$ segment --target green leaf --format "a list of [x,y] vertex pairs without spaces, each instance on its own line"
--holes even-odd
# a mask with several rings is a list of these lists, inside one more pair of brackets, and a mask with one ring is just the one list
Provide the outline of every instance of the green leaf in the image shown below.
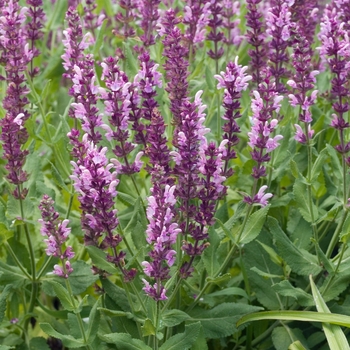
[[156,329],[154,325],[151,320],[147,318],[144,323],[144,325],[140,328],[142,329],[142,333],[143,337],[149,336],[151,335],[155,335],[156,333]]
[[73,336],[69,335],[64,335],[58,332],[48,323],[41,323],[40,326],[43,331],[50,336],[61,340],[64,346],[71,348],[78,348],[84,346],[84,342],[80,339],[75,339]]
[[119,272],[119,270],[112,264],[107,261],[106,253],[100,249],[94,246],[90,245],[89,246],[85,246],[85,248],[88,252],[93,264],[94,265],[98,267],[98,268],[107,272],[110,274],[115,274]]
[[246,244],[250,242],[256,238],[259,234],[265,222],[266,218],[266,216],[271,205],[267,205],[254,213],[249,217],[248,221],[244,230],[240,238],[240,241],[236,243],[239,244]]
[[49,161],[49,163],[51,167],[51,173],[54,180],[56,184],[57,185],[68,192],[70,192],[70,191],[68,187],[65,183],[64,180],[61,175],[57,168],[56,168],[54,164]]
[[90,345],[93,342],[96,337],[98,330],[98,326],[100,322],[100,312],[97,308],[101,306],[101,301],[100,303],[101,298],[99,298],[95,303],[90,312],[89,317],[88,328],[86,333],[87,341]]
[[302,275],[317,274],[322,271],[322,267],[318,265],[317,257],[311,254],[307,251],[302,249],[298,249],[289,239],[279,226],[277,220],[271,217],[269,217],[267,221],[270,230],[272,234],[276,241],[276,245],[278,249],[280,255],[290,266],[295,273]]
[[70,284],[71,284],[72,290],[74,295],[77,295],[83,292],[90,286],[98,279],[98,276],[93,274],[89,265],[83,261],[79,260],[80,261],[76,261],[72,264],[73,272],[69,275],[68,279]]
[[298,303],[302,306],[312,306],[313,304],[313,300],[312,296],[300,288],[296,288],[292,286],[290,282],[288,280],[284,280],[274,285],[273,284],[272,289],[275,291],[280,295],[287,297],[290,297],[298,301]]
[[0,345],[0,350],[8,350],[16,348],[14,346]]
[[0,225],[0,246],[1,246],[9,239],[13,236],[13,232],[7,229],[7,228],[5,224],[1,222]]
[[220,244],[220,239],[216,231],[212,226],[209,231],[209,239],[210,245],[204,251],[202,255],[202,260],[209,276],[213,276],[219,270],[220,266],[220,264],[217,255],[218,248]]
[[273,343],[276,350],[287,350],[289,345],[294,341],[297,340],[294,335],[291,329],[286,326],[287,327],[277,327],[273,330],[271,338]]
[[342,167],[338,157],[338,155],[336,151],[332,145],[327,144],[326,147],[331,160],[331,168],[334,174],[334,178],[338,180],[342,179],[343,178],[342,173]]
[[114,284],[108,279],[101,278],[102,287],[110,298],[124,311],[127,312],[131,312],[131,310],[125,290]]
[[186,332],[177,334],[168,339],[159,349],[160,350],[186,350],[191,348],[191,347],[198,337],[201,326],[200,327],[200,322],[195,322],[197,323],[190,324],[185,326],[185,331]]
[[312,222],[317,220],[318,216],[318,213],[317,208],[313,202],[312,200],[311,208],[310,208],[308,196],[308,190],[307,185],[300,180],[296,180],[296,181],[293,187],[293,191],[295,199],[298,205],[298,209],[303,217],[306,221],[312,223]]
[[105,31],[108,21],[106,18],[102,23],[102,24],[98,31],[94,47],[93,52],[94,56],[96,56],[99,52],[103,44],[103,41],[105,37]]
[[227,298],[231,298],[237,296],[242,297],[248,300],[250,298],[247,294],[244,289],[236,287],[228,287],[230,288],[225,288],[219,291],[214,292],[203,296],[203,303],[207,303],[209,307],[213,307],[217,305],[221,302],[225,302]]
[[312,167],[311,173],[311,177],[310,182],[313,183],[318,177],[320,173],[322,168],[325,164],[325,162],[328,156],[328,152],[327,149],[323,149],[318,156],[314,163]]
[[72,336],[76,339],[82,338],[81,337],[81,333],[79,325],[79,321],[77,315],[73,313],[68,313],[68,316],[67,323],[69,327],[69,334]]
[[206,336],[211,339],[217,339],[231,335],[237,331],[236,322],[245,314],[253,312],[263,308],[244,304],[232,303],[223,303],[209,310],[203,309],[198,307],[192,310],[189,314],[192,321],[200,321]]
[[206,335],[204,334],[203,327],[200,327],[200,331],[198,336],[196,340],[193,344],[191,348],[191,350],[208,350],[208,346],[206,338]]
[[0,324],[1,324],[4,318],[6,309],[6,304],[7,298],[10,293],[13,286],[11,285],[6,285],[4,289],[2,291],[0,295]]
[[147,228],[148,222],[145,214],[145,210],[142,203],[141,198],[138,198],[135,203],[132,217],[128,224],[123,231],[126,233],[130,233],[133,242],[137,250],[142,248],[147,245],[145,232]]
[[[340,327],[336,325],[328,323],[323,322],[322,326],[326,336],[329,345],[331,350],[340,350],[349,349],[349,344],[344,333]],[[330,311],[328,308],[316,286],[312,278],[311,274],[309,278],[310,279],[310,283],[313,296],[315,302],[316,308],[319,312],[325,313],[329,313],[331,315]]]
[[300,311],[284,310],[282,311],[264,311],[256,313],[252,313],[244,316],[237,322],[237,326],[243,325],[245,323],[253,321],[264,320],[284,320],[295,321],[318,322],[324,322],[346,327],[350,328],[350,316],[341,315],[341,314],[319,312],[307,311]]
[[41,337],[35,337],[31,339],[30,344],[30,350],[50,350],[50,348],[47,343],[45,338]]
[[300,177],[299,176],[299,170],[296,162],[292,159],[290,161],[290,168],[292,175],[296,178]]
[[100,337],[105,341],[117,345],[118,349],[129,350],[152,350],[152,348],[148,346],[142,341],[138,339],[133,339],[130,334],[122,333],[113,333],[109,334],[106,334]]
[[74,304],[73,306],[71,299],[67,290],[59,283],[52,280],[47,280],[47,283],[51,285],[53,288],[57,297],[58,297],[61,303],[64,308],[65,309],[69,311],[74,311],[76,308]]
[[167,310],[161,314],[161,321],[164,325],[166,327],[172,327],[177,325],[185,321],[191,317],[188,314],[183,311],[175,309],[171,309],[173,310]]

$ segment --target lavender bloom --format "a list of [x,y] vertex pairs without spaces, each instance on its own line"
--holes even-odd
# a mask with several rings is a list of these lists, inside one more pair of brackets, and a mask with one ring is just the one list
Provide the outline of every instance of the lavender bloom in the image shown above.
[[222,158],[225,162],[224,173],[226,177],[232,175],[232,169],[228,170],[228,164],[230,159],[236,158],[236,153],[233,148],[237,144],[239,140],[236,134],[240,132],[240,128],[235,120],[241,117],[240,108],[240,104],[241,92],[247,89],[248,85],[248,81],[252,79],[252,76],[246,74],[247,67],[238,66],[238,57],[236,57],[235,62],[229,62],[226,68],[226,72],[221,72],[220,75],[213,75],[218,81],[217,88],[220,89],[225,88],[224,92],[223,105],[226,111],[223,117],[222,117],[226,122],[222,129],[224,130],[223,140],[227,140],[226,147],[226,155]]
[[284,99],[275,92],[275,84],[270,81],[270,74],[268,70],[263,83],[260,84],[259,89],[260,93],[257,91],[253,91],[254,97],[255,97],[252,101],[252,107],[253,115],[251,120],[252,124],[252,130],[248,133],[249,139],[248,145],[253,149],[251,153],[253,160],[257,162],[257,166],[253,167],[253,171],[252,175],[256,180],[266,175],[266,169],[263,165],[264,162],[268,162],[270,159],[269,153],[278,147],[278,141],[283,138],[280,134],[273,137],[269,137],[278,124],[277,118],[270,121],[272,117],[273,112],[279,112],[281,101]]
[[[224,42],[229,45],[233,44],[234,45],[239,45],[242,41],[244,37],[240,32],[238,25],[240,24],[240,19],[236,17],[240,16],[240,1],[225,0],[222,2],[223,6],[223,10],[222,14],[223,18],[223,26],[227,31],[227,37],[224,38]],[[236,19],[231,19],[234,17]]]
[[253,83],[254,81],[258,87],[262,80],[261,74],[261,70],[266,66],[266,52],[264,46],[264,31],[263,24],[261,20],[262,15],[259,11],[258,6],[261,0],[247,0],[247,13],[246,17],[247,21],[247,26],[252,29],[247,31],[247,42],[255,48],[248,51],[248,53],[251,58],[252,75]]
[[[82,31],[80,23],[80,18],[75,10],[70,8],[66,15],[66,19],[70,27],[64,33],[67,39],[63,41],[65,48],[65,54],[61,56],[64,61],[63,65],[67,73],[64,75],[72,80],[73,85],[69,92],[74,98],[76,102],[72,103],[69,115],[74,118],[82,120],[82,129],[89,135],[89,139],[97,144],[102,138],[101,134],[96,128],[102,125],[102,119],[96,106],[98,98],[103,91],[96,86],[96,77],[94,71],[94,60],[92,55],[88,55],[83,52],[89,45],[91,41],[91,35],[89,34],[82,37]],[[78,44],[76,42],[80,40]]]
[[169,98],[171,103],[170,108],[173,115],[173,123],[176,125],[180,125],[182,120],[181,116],[183,105],[188,99],[187,95],[188,93],[188,85],[187,78],[189,74],[188,69],[188,62],[185,58],[189,51],[183,46],[181,44],[182,35],[180,29],[175,26],[181,21],[177,17],[176,19],[174,10],[171,9],[166,12],[161,24],[161,33],[166,35],[165,39],[163,40],[164,48],[163,54],[167,59],[164,65],[164,69],[166,72],[166,78],[168,81],[167,87],[165,89],[169,94]]
[[304,123],[306,130],[308,130],[307,134],[301,134],[301,127],[297,128],[297,132],[295,138],[298,141],[302,143],[308,143],[309,137],[313,135],[313,131],[311,129],[312,116],[310,108],[317,98],[317,90],[313,91],[310,96],[307,96],[307,92],[313,89],[316,82],[315,76],[320,72],[314,70],[311,63],[312,55],[312,51],[309,43],[305,37],[298,33],[301,33],[299,28],[297,28],[294,40],[294,52],[292,56],[295,73],[292,79],[286,83],[293,88],[295,94],[288,94],[292,107],[301,106],[301,112],[300,110],[299,120]]
[[[42,10],[43,4],[42,0],[27,0],[26,3],[30,6],[28,12],[28,16],[30,20],[26,25],[27,38],[30,43],[30,47],[33,53],[33,57],[37,57],[39,54],[39,50],[35,47],[35,43],[38,39],[42,38],[43,34],[42,30],[45,16],[43,9]],[[39,73],[39,67],[34,67],[36,68],[31,67],[31,69],[29,73],[32,78]]]
[[[345,144],[344,135],[345,129],[350,126],[348,122],[344,118],[344,114],[350,110],[347,100],[349,94],[349,90],[347,87],[347,77],[349,66],[348,59],[350,55],[350,45],[348,33],[344,29],[344,24],[340,22],[339,13],[337,7],[327,7],[321,22],[321,30],[319,35],[322,45],[319,49],[321,56],[326,57],[326,56],[331,57],[327,59],[331,72],[336,76],[331,80],[332,88],[331,92],[332,96],[337,101],[333,103],[333,108],[336,113],[332,115],[333,118],[331,126],[338,130],[340,135],[340,144],[335,147],[339,153],[344,154],[348,152],[350,148],[350,143]],[[350,164],[349,158],[348,163]]]
[[169,163],[170,163],[170,151],[167,145],[167,139],[164,135],[166,129],[163,118],[157,109],[153,109],[152,114],[151,122],[148,129],[148,139],[147,137],[148,144],[145,152],[149,159],[150,164],[146,166],[146,170],[151,174],[152,178],[152,183],[167,184],[172,185],[173,181],[170,177],[171,171]]
[[133,130],[135,130],[135,143],[142,144],[146,147],[147,139],[147,131],[145,126],[140,123],[140,117],[150,121],[152,117],[153,110],[159,106],[155,99],[156,95],[156,87],[161,88],[162,86],[162,79],[161,81],[162,74],[157,71],[159,65],[150,60],[150,56],[148,52],[144,52],[139,57],[141,65],[140,69],[134,80],[134,85],[140,90],[139,93],[142,98],[142,105],[141,110],[130,117],[130,120],[133,121]]
[[59,218],[59,213],[54,210],[54,202],[48,195],[44,195],[40,203],[39,208],[40,209],[42,218],[38,220],[41,225],[41,234],[48,238],[43,241],[47,244],[46,255],[57,257],[61,260],[62,266],[58,265],[54,265],[54,273],[61,277],[68,278],[69,275],[73,270],[69,261],[75,256],[71,246],[67,246],[64,250],[64,245],[71,231],[72,230],[66,226],[70,223],[68,219],[61,221]]
[[[225,153],[224,144],[217,150],[214,144],[208,145],[205,136],[210,130],[203,125],[205,118],[204,110],[206,106],[202,105],[201,98],[202,90],[196,93],[194,104],[187,102],[184,106],[181,127],[180,125],[174,141],[178,151],[169,152],[175,162],[176,166],[173,171],[177,179],[177,185],[175,194],[180,200],[180,205],[179,210],[182,215],[180,219],[180,229],[187,238],[183,243],[182,249],[191,258],[180,267],[180,274],[182,278],[188,277],[193,271],[192,264],[196,256],[200,255],[207,246],[206,240],[208,236],[208,225],[211,225],[215,209],[214,201],[223,194],[225,189],[222,183],[225,179],[222,173],[222,158]],[[194,203],[194,199],[199,199],[199,207]]]
[[20,7],[17,1],[8,0],[2,10],[2,15],[0,18],[0,44],[1,60],[5,65],[6,76],[0,78],[7,81],[7,86],[6,95],[3,100],[3,106],[6,111],[5,117],[0,122],[2,130],[0,138],[3,143],[3,158],[7,161],[6,168],[9,172],[7,179],[18,187],[13,192],[14,198],[25,198],[28,189],[23,188],[19,193],[19,185],[27,181],[28,175],[23,169],[25,163],[25,159],[28,154],[28,150],[21,150],[22,145],[26,143],[28,136],[27,132],[24,126],[25,121],[29,118],[29,114],[24,108],[29,102],[26,96],[29,92],[25,84],[25,73],[28,64],[31,60],[33,55],[27,43],[24,30],[25,14],[28,9]]
[[[136,156],[134,163],[130,164],[128,160],[128,156],[134,149],[136,146],[128,141],[129,135],[128,127],[129,123],[129,117],[131,110],[130,105],[139,103],[139,97],[134,90],[134,95],[132,96],[130,89],[131,85],[125,73],[120,70],[118,64],[118,59],[111,57],[107,57],[101,65],[103,69],[103,73],[101,79],[105,80],[107,91],[102,96],[105,106],[105,113],[109,118],[110,125],[115,129],[113,130],[109,125],[103,124],[102,126],[107,132],[105,136],[109,140],[113,139],[117,141],[118,144],[114,147],[113,152],[118,158],[122,158],[125,164],[121,164],[117,159],[113,160],[119,174],[132,174],[140,171],[143,163],[140,159],[143,153],[139,152]],[[137,101],[131,101],[132,98],[137,99]]]
[[218,45],[224,38],[224,33],[220,31],[220,28],[223,24],[222,10],[221,1],[217,0],[211,0],[211,4],[210,9],[212,17],[209,22],[209,26],[211,30],[207,37],[208,40],[213,41],[214,45],[214,52],[212,49],[208,51],[208,56],[216,61],[216,65],[217,67],[216,71],[218,72],[218,60],[224,55],[224,50],[221,46],[219,49]]
[[275,0],[271,2],[272,7],[268,13],[266,22],[267,28],[266,32],[272,39],[269,45],[270,47],[269,58],[271,62],[271,72],[275,79],[276,88],[276,92],[281,93],[285,92],[285,88],[281,82],[281,78],[288,75],[288,71],[283,67],[289,60],[287,52],[288,42],[291,34],[290,32],[292,23],[291,22],[291,15],[290,8],[293,4],[295,0]]
[[183,23],[187,25],[186,32],[184,36],[187,41],[189,46],[189,50],[192,55],[194,54],[194,45],[202,42],[205,40],[206,28],[209,22],[210,10],[210,1],[206,0],[194,0],[184,7],[184,14]]
[[300,30],[299,31],[306,39],[310,44],[313,42],[316,28],[318,21],[318,14],[320,5],[318,0],[296,0],[291,8],[292,22],[296,23]]
[[68,72],[63,75],[68,78],[73,79],[75,73],[74,68],[75,65],[80,66],[80,61],[84,61],[85,57],[83,52],[89,45],[91,41],[91,34],[87,34],[83,37],[82,27],[80,17],[76,9],[70,6],[66,14],[66,20],[68,23],[68,28],[62,32],[66,38],[62,41],[65,48],[65,53],[61,56],[63,60],[63,67]]
[[119,5],[123,10],[123,12],[118,12],[115,17],[116,21],[119,26],[119,27],[115,29],[115,32],[119,34],[124,36],[125,38],[132,37],[135,35],[135,30],[130,25],[130,23],[134,23],[135,22],[136,12],[138,12],[139,2],[141,1],[137,0],[119,0]]
[[[97,147],[93,142],[88,140],[88,135],[84,134],[81,145],[80,144],[81,156],[77,162],[71,162],[74,168],[73,175],[70,176],[74,183],[74,188],[79,194],[78,198],[81,204],[82,214],[81,222],[85,235],[84,239],[86,245],[94,245],[103,250],[112,249],[112,255],[108,251],[107,256],[108,261],[114,263],[122,272],[126,281],[131,280],[135,274],[134,270],[129,271],[123,268],[125,253],[117,251],[117,247],[122,240],[120,234],[114,234],[114,231],[118,225],[117,212],[114,208],[114,199],[117,194],[116,187],[120,181],[117,178],[118,173],[112,159],[110,163],[106,156],[107,148]],[[67,134],[73,144],[77,144],[74,132]]]
[[87,0],[85,1],[84,12],[84,27],[89,30],[94,34],[95,34],[95,30],[101,25],[103,21],[106,17],[105,14],[102,13],[98,16],[92,12],[97,8],[97,5],[94,0]]
[[165,288],[161,285],[161,281],[169,278],[170,267],[174,264],[176,251],[171,248],[176,243],[177,235],[182,231],[178,228],[178,224],[174,222],[175,211],[174,208],[176,201],[174,194],[175,186],[165,185],[164,191],[159,185],[155,185],[151,190],[152,195],[148,199],[149,204],[147,210],[147,216],[149,223],[147,230],[147,242],[154,246],[149,254],[151,261],[145,261],[142,263],[146,275],[155,279],[156,283],[153,287],[145,280],[143,280],[145,285],[144,291],[156,301],[167,299]]
[[142,15],[141,27],[145,33],[140,37],[146,47],[150,46],[155,44],[155,35],[154,37],[153,32],[155,25],[159,19],[158,7],[161,2],[160,0],[141,0],[141,7],[140,11]]

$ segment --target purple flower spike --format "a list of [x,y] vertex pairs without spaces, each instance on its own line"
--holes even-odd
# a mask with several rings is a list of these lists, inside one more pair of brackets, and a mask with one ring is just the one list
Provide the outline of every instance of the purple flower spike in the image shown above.
[[[28,12],[28,16],[30,20],[27,24],[27,38],[30,43],[31,48],[33,53],[33,57],[37,57],[40,53],[38,49],[35,47],[35,43],[38,39],[42,38],[43,34],[42,29],[44,26],[45,15],[43,9],[43,4],[42,0],[27,0],[26,3],[30,6]],[[39,67],[34,67],[36,68],[31,67],[29,74],[33,77],[39,73]]]
[[151,261],[145,261],[142,263],[146,275],[155,279],[156,283],[152,286],[145,280],[143,280],[145,285],[144,289],[146,293],[156,301],[167,299],[165,288],[161,285],[161,281],[169,278],[170,267],[174,264],[176,252],[172,247],[176,242],[177,236],[182,230],[178,228],[178,224],[174,222],[175,210],[174,208],[176,201],[174,194],[175,186],[166,185],[164,189],[157,185],[151,189],[152,195],[148,199],[147,217],[149,221],[147,232],[147,242],[153,247],[149,254]]
[[[137,105],[139,101],[139,96],[136,87],[129,82],[126,74],[119,69],[117,58],[107,57],[101,65],[103,69],[101,80],[105,80],[107,91],[101,95],[105,105],[105,113],[109,118],[109,122],[113,129],[105,123],[101,126],[107,131],[105,136],[109,141],[114,139],[117,143],[112,152],[119,158],[123,159],[124,165],[117,158],[114,162],[117,168],[119,174],[132,174],[140,171],[143,163],[140,159],[144,152],[137,153],[134,163],[130,163],[127,156],[135,149],[135,145],[128,141],[129,137],[129,120],[133,105]],[[134,125],[138,125],[138,121],[135,116]],[[139,135],[140,138],[145,135]]]
[[221,72],[220,75],[213,75],[219,82],[217,86],[218,89],[225,88],[224,92],[223,105],[226,111],[222,118],[226,121],[223,127],[224,134],[222,139],[228,141],[225,143],[227,151],[223,159],[225,161],[224,174],[227,177],[232,175],[232,169],[228,170],[228,163],[230,159],[236,158],[236,153],[233,148],[237,144],[239,140],[236,134],[241,132],[236,120],[241,117],[240,108],[240,104],[241,92],[247,89],[248,85],[248,81],[252,79],[252,76],[246,74],[247,67],[238,66],[238,57],[236,57],[235,62],[231,62],[227,65],[226,72]]
[[75,189],[79,195],[78,198],[81,204],[82,214],[81,222],[85,235],[84,239],[86,245],[93,245],[108,251],[107,256],[108,261],[114,263],[122,272],[126,281],[128,281],[134,277],[136,271],[123,269],[125,253],[117,251],[117,247],[122,240],[121,235],[113,233],[118,225],[117,211],[114,207],[114,199],[117,194],[116,188],[119,182],[115,165],[106,158],[107,148],[97,147],[93,142],[88,140],[88,134],[84,135],[81,143],[77,142],[76,136],[73,130],[68,136],[79,151],[80,157],[76,162],[71,162],[74,168],[71,178],[73,180]]
[[189,50],[192,50],[192,54],[194,54],[194,44],[200,43],[204,41],[206,36],[206,27],[209,22],[209,18],[211,13],[210,9],[211,3],[207,0],[199,0],[195,1],[191,1],[191,3],[184,7],[184,17],[183,22],[187,27],[186,32],[184,36],[187,41],[189,46]]
[[142,41],[146,47],[155,44],[155,37],[153,33],[157,22],[159,19],[158,7],[161,2],[160,0],[144,0],[140,1],[140,7],[141,7],[140,11],[142,15],[141,27],[145,33],[141,37]]
[[171,9],[166,12],[161,24],[162,28],[161,30],[166,36],[163,41],[164,47],[163,55],[167,58],[164,68],[166,72],[166,78],[168,82],[167,87],[164,89],[169,93],[169,97],[171,104],[170,109],[173,114],[173,123],[180,126],[182,118],[181,115],[184,103],[188,100],[187,93],[188,95],[188,85],[187,78],[189,74],[188,69],[188,62],[185,58],[188,53],[188,49],[181,45],[182,35],[180,29],[176,25],[181,21],[175,17],[175,12]]
[[248,145],[252,148],[251,154],[253,160],[257,162],[257,166],[253,167],[253,171],[252,176],[256,179],[266,176],[266,169],[263,163],[270,160],[269,152],[273,151],[279,145],[278,141],[282,139],[282,135],[270,136],[273,131],[277,126],[278,120],[272,118],[274,112],[278,113],[284,96],[279,96],[275,91],[275,84],[270,81],[270,75],[269,71],[265,71],[266,76],[263,83],[260,84],[259,89],[261,94],[257,91],[253,91],[254,96],[251,107],[253,112],[253,115],[251,119],[252,127],[251,132],[248,133],[249,139]]
[[70,264],[70,260],[75,256],[71,246],[67,246],[64,250],[64,246],[71,231],[71,229],[67,227],[70,221],[66,219],[62,221],[59,218],[59,213],[54,210],[54,202],[48,195],[44,195],[40,203],[39,208],[40,209],[42,218],[38,220],[41,225],[41,233],[44,237],[48,237],[44,241],[47,245],[46,254],[49,256],[53,256],[57,257],[61,260],[62,266],[58,265],[54,265],[54,273],[61,277],[68,278],[69,275],[73,270]]
[[25,84],[26,79],[25,74],[27,70],[27,66],[33,57],[32,52],[26,42],[24,24],[26,17],[27,8],[23,8],[19,6],[18,1],[9,0],[5,2],[2,8],[2,14],[0,18],[0,61],[4,64],[6,73],[5,77],[0,77],[7,82],[7,87],[6,94],[3,100],[3,106],[6,112],[5,117],[0,121],[1,131],[0,139],[3,143],[3,158],[7,161],[6,170],[10,173],[6,176],[10,183],[18,186],[13,192],[14,198],[25,198],[28,189],[24,188],[19,192],[19,186],[28,180],[28,175],[23,169],[28,151],[20,148],[26,143],[28,138],[28,134],[24,126],[25,121],[31,116],[24,108],[29,102],[26,95],[30,92]]
[[223,47],[218,47],[220,42],[222,42],[224,38],[224,33],[220,30],[223,25],[223,18],[222,13],[223,9],[221,5],[222,1],[216,0],[210,0],[211,7],[210,5],[211,18],[208,25],[211,29],[210,33],[206,36],[208,40],[213,41],[214,45],[214,50],[209,50],[208,55],[217,62],[223,56],[224,52]]
[[252,74],[252,78],[258,87],[262,80],[261,73],[262,69],[266,67],[266,62],[265,37],[263,25],[261,19],[263,16],[259,10],[258,6],[261,0],[247,0],[247,13],[246,17],[247,21],[247,26],[252,29],[247,31],[247,39],[249,44],[253,46],[254,49],[250,49],[248,53],[251,58]]
[[291,29],[292,25],[290,7],[294,4],[294,0],[273,0],[271,3],[272,6],[268,14],[266,21],[267,28],[266,32],[272,39],[269,44],[270,48],[269,57],[271,64],[270,66],[272,75],[275,79],[276,87],[276,92],[281,93],[285,93],[285,87],[281,81],[282,77],[288,76],[288,72],[284,65],[289,61],[289,57],[287,53],[288,42],[291,34]]

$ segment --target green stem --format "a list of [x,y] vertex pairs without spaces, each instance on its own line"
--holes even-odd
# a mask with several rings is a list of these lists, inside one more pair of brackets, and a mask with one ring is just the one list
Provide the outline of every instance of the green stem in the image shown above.
[[45,271],[47,267],[50,263],[53,258],[53,256],[49,256],[45,263],[39,271],[37,276],[37,280],[40,280],[41,277]]
[[[93,350],[87,343],[87,339],[85,331],[85,326],[84,328],[83,322],[79,311],[78,313],[76,313],[77,318],[79,327],[85,346],[85,348],[89,350]],[[65,279],[66,287],[71,300],[72,305],[73,305],[75,310],[77,309],[76,305],[76,301],[73,295],[72,289],[70,283],[68,279]],[[64,272],[66,275],[66,270],[64,265],[63,266]]]

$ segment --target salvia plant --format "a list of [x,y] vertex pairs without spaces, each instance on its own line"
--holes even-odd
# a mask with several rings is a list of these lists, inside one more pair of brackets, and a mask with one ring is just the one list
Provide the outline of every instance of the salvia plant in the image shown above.
[[264,349],[349,350],[350,330],[350,175],[350,85],[350,0],[273,0],[269,1],[183,0],[0,0],[0,174],[0,350],[88,349],[93,350],[215,350]]

